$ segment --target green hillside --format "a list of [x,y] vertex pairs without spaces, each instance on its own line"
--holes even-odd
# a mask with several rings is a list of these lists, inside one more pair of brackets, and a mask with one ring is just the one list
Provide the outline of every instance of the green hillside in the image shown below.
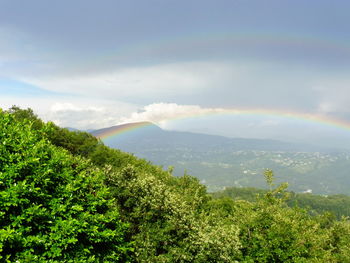
[[188,175],[178,177],[172,176],[172,169],[164,170],[132,155],[107,147],[90,134],[60,128],[51,123],[42,123],[31,110],[24,110],[14,107],[8,111],[0,113],[0,261],[8,262],[199,262],[350,262],[350,223],[347,219],[337,220],[327,214],[312,214],[300,208],[287,206],[286,185],[273,186],[274,176],[271,170],[266,170],[265,175],[269,190],[255,200],[249,201],[211,197],[197,179]]

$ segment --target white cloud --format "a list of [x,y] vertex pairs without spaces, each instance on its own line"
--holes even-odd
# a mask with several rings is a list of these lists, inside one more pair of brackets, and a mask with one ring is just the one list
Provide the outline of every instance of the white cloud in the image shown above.
[[313,89],[317,92],[318,96],[318,106],[317,110],[322,114],[335,114],[335,115],[339,114],[350,113],[350,107],[349,109],[350,101],[350,79],[348,76],[340,75],[335,78],[333,77],[323,78],[325,77],[320,77]]
[[[323,77],[323,73],[307,70],[302,67],[283,66],[277,63],[258,61],[211,61],[207,60],[143,66],[126,67],[122,68],[112,63],[107,71],[105,67],[87,69],[82,65],[74,65],[58,66],[53,64],[39,63],[44,70],[40,73],[30,72],[34,65],[26,66],[28,72],[22,73],[13,69],[12,75],[16,75],[15,79],[38,87],[42,89],[59,93],[72,94],[94,98],[130,102],[144,105],[159,101],[174,101],[180,104],[200,104],[209,107],[253,107],[287,109],[326,113],[330,110],[338,111],[340,107],[346,111],[350,102],[348,77],[340,72],[336,79],[329,76]],[[63,62],[54,60],[58,64]],[[3,70],[9,70],[8,66]]]
[[155,103],[143,107],[141,111],[132,113],[129,117],[120,118],[121,123],[148,121],[155,123],[163,127],[165,127],[168,120],[187,118],[187,117],[205,115],[212,114],[223,112],[224,114],[225,110],[220,108],[203,108],[197,105],[179,105],[175,103]]
[[58,98],[32,98],[3,97],[0,98],[0,107],[6,109],[14,105],[16,105],[22,108],[31,108],[41,118],[46,121],[52,121],[62,127],[70,127],[84,130],[87,129],[97,129],[112,126],[117,124],[121,117],[129,114],[137,109],[136,105],[126,103],[118,101],[104,100],[97,100],[77,98],[66,98],[62,97]]
[[22,81],[44,89],[57,92],[70,93],[92,96],[103,98],[110,98],[119,99],[125,97],[151,97],[155,95],[159,97],[165,96],[169,97],[174,96],[191,94],[195,91],[206,88],[218,79],[223,78],[223,72],[218,72],[218,69],[224,66],[213,63],[200,63],[193,62],[189,63],[166,64],[144,67],[136,67],[120,69],[116,69],[103,72],[97,72],[70,74],[48,77],[43,76],[22,78]]

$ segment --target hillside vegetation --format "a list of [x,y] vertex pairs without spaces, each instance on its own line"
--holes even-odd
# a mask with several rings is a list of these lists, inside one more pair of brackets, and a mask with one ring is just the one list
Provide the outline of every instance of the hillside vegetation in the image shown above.
[[[340,219],[344,216],[349,217],[350,215],[350,196],[344,195],[332,195],[328,196],[316,195],[308,193],[300,193],[289,192],[287,201],[286,199],[286,204],[291,207],[298,207],[306,209],[312,215],[320,215],[327,212],[334,216],[338,219]],[[256,202],[260,196],[268,194],[268,190],[259,189],[250,187],[240,188],[233,187],[229,187],[222,191],[212,193],[213,198],[223,198],[228,197],[233,199],[237,201],[239,200],[243,200],[251,202]]]
[[52,123],[43,123],[30,109],[24,110],[14,107],[0,114],[0,260],[6,262],[204,262],[350,262],[350,225],[347,219],[336,220],[328,214],[311,215],[307,210],[287,206],[288,194],[285,184],[273,186],[274,176],[270,169],[264,173],[270,189],[251,202],[229,198],[212,198],[196,178],[187,175],[174,177],[171,169],[165,170],[146,161],[115,149],[108,148],[90,134],[60,128]]

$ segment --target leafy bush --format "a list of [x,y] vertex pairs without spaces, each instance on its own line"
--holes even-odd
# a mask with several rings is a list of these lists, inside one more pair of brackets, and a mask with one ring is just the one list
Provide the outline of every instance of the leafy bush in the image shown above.
[[126,224],[120,221],[118,212],[114,207],[107,188],[103,183],[104,175],[100,170],[91,166],[90,162],[82,158],[72,156],[64,150],[51,145],[44,135],[51,132],[52,126],[43,125],[35,130],[31,128],[34,122],[24,121],[18,121],[10,114],[1,112],[0,117],[0,239],[0,261],[15,262],[125,262],[129,246],[124,240],[124,233],[126,229]]
[[[239,261],[246,262],[340,262],[348,262],[350,254],[345,244],[350,234],[349,229],[350,225],[348,221],[336,223],[327,216],[313,217],[308,214],[306,210],[288,207],[286,202],[290,196],[290,192],[286,192],[287,184],[283,184],[275,188],[273,184],[274,175],[269,169],[265,173],[270,190],[257,197],[257,201],[252,203],[241,201],[236,201],[230,200],[233,204],[231,208],[232,219],[232,223],[238,225],[240,229],[240,239],[242,246],[242,257]],[[230,199],[224,199],[227,203]],[[341,234],[339,229],[344,230]]]
[[234,262],[239,253],[240,243],[238,236],[239,231],[237,225],[227,225],[219,218],[209,215],[203,210],[208,198],[204,186],[199,184],[198,180],[187,175],[177,178],[168,173],[151,174],[135,170],[134,166],[129,166],[118,172],[114,172],[110,166],[107,181],[120,207],[121,216],[130,222],[129,235],[135,246],[133,259],[137,262]]

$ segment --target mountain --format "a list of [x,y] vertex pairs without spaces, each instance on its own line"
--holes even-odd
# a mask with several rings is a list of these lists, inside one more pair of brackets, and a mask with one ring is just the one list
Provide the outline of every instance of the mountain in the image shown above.
[[[311,152],[323,150],[319,147],[289,143],[276,140],[258,139],[234,138],[230,138],[222,136],[196,133],[164,130],[152,123],[148,122],[138,122],[136,123],[130,123],[109,127],[89,132],[96,137],[102,137],[104,142],[111,147],[118,148],[124,151],[131,152],[138,152],[142,148],[143,150],[164,148],[171,149],[190,149],[194,151],[223,150],[251,150],[274,151],[304,151]],[[105,137],[106,133],[110,136]]]
[[97,137],[101,137],[105,144],[113,148],[132,153],[139,157],[144,158],[164,167],[173,166],[175,175],[182,175],[185,171],[191,175],[195,176],[212,191],[222,190],[226,187],[234,186],[239,187],[265,187],[263,172],[266,168],[273,169],[277,176],[277,182],[288,182],[291,190],[298,192],[312,191],[313,193],[326,194],[350,193],[348,181],[350,168],[350,153],[332,151],[319,147],[307,145],[289,143],[275,140],[235,138],[186,132],[168,131],[148,122],[130,123],[93,131],[92,134]]

